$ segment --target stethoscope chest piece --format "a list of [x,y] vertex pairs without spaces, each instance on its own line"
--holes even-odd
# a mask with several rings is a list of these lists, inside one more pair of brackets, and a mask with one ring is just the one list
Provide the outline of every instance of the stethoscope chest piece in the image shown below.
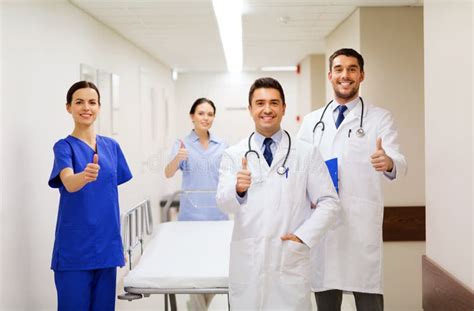
[[287,170],[284,166],[280,166],[279,168],[278,166],[277,172],[279,175],[283,175],[285,174]]
[[356,134],[358,137],[362,137],[365,136],[365,132],[363,128],[361,127],[356,130]]
[[[284,131],[288,138],[288,149],[282,165],[281,166],[277,168],[277,172],[279,175],[283,175],[287,174],[288,170],[287,166],[286,168],[286,163],[288,159],[290,153],[291,147],[291,138],[289,133],[285,130]],[[260,157],[257,151],[251,149],[251,138],[253,137],[254,133],[253,133],[249,136],[248,143],[248,149],[245,154],[245,159],[251,153],[255,153],[255,154],[260,161]]]

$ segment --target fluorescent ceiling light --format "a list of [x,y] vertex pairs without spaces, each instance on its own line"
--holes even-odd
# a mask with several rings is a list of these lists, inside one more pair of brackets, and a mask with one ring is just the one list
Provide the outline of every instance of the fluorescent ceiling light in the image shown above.
[[271,66],[269,67],[261,67],[261,71],[295,71],[296,73],[297,69],[297,66]]
[[243,59],[242,44],[242,23],[241,19],[242,11],[242,0],[212,0],[214,10],[218,23],[221,40],[223,47],[227,65],[227,69],[232,72],[238,72],[242,70]]

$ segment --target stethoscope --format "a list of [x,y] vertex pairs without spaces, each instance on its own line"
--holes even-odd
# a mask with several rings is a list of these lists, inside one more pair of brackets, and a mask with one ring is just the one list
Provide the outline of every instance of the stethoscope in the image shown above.
[[[289,143],[288,148],[283,164],[279,167],[277,168],[277,172],[279,175],[283,175],[287,172],[288,168],[285,166],[290,153],[291,147],[291,138],[289,134],[285,129],[284,131],[288,137]],[[251,148],[251,140],[255,132],[254,132],[249,136],[248,141],[248,150],[245,154],[245,158],[247,159],[248,154],[253,153],[256,155],[260,162],[260,158],[259,153]]]
[[[322,121],[326,111],[333,101],[332,99],[326,106],[324,109],[319,121],[317,122],[313,128],[313,138],[317,127],[321,125],[321,133],[322,131],[321,137],[324,133],[325,127],[325,123]],[[356,131],[356,135],[359,137],[363,137],[365,134],[363,127],[364,107],[364,103],[362,97],[359,97],[361,102],[362,107],[361,112],[360,119],[360,123],[359,127]],[[349,134],[350,136],[350,131]]]

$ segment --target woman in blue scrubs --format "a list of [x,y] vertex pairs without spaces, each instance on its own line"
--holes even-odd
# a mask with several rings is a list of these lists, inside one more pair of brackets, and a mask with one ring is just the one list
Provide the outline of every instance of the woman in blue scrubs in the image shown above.
[[[215,105],[211,100],[204,98],[199,98],[193,104],[190,110],[190,115],[194,128],[183,140],[179,139],[175,142],[171,152],[171,160],[165,168],[165,176],[169,178],[173,177],[177,170],[181,170],[183,174],[182,183],[182,190],[216,190],[218,182],[218,171],[223,151],[227,148],[227,144],[220,139],[209,132],[214,120],[216,111]],[[193,221],[200,220],[228,220],[227,215],[223,213],[217,208],[215,200],[215,193],[184,193],[180,199],[180,208],[178,216],[178,220],[182,221],[189,220]]]
[[115,310],[116,267],[125,265],[120,232],[120,216],[117,186],[131,179],[132,175],[119,145],[115,140],[95,134],[94,123],[100,111],[100,95],[96,86],[91,82],[81,81],[72,85],[67,93],[66,108],[74,120],[74,130],[69,136],[56,142],[54,146],[54,163],[49,182],[50,187],[59,189],[60,199],[51,267],[54,271],[58,300],[58,310]]
[[[172,159],[165,168],[165,174],[167,178],[173,177],[178,169],[182,171],[183,176],[182,181],[182,190],[186,191],[193,190],[207,190],[216,191],[218,182],[218,172],[223,151],[227,148],[227,144],[215,136],[209,131],[212,126],[215,116],[216,110],[214,103],[210,100],[205,98],[199,98],[193,104],[189,112],[194,128],[184,139],[178,139],[175,143],[170,154]],[[180,208],[177,220],[186,221],[227,220],[227,215],[223,213],[217,208],[215,198],[215,193],[184,193],[180,198]],[[191,295],[191,299],[188,303],[188,309],[193,310],[207,310],[208,307],[214,295],[206,294],[201,295]]]

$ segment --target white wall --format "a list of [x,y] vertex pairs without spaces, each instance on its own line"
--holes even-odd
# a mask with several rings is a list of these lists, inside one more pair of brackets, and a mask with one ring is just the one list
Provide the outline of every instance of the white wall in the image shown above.
[[317,54],[307,56],[299,62],[300,68],[300,73],[298,76],[298,114],[303,117],[310,112],[326,104],[326,97],[327,63],[325,55]]
[[311,70],[312,74],[311,81],[312,97],[311,110],[314,110],[322,106],[320,103],[326,103],[326,84],[328,68],[326,55],[311,55]]
[[[0,310],[55,310],[56,302],[53,274],[49,268],[58,206],[58,190],[48,188],[47,182],[53,160],[52,146],[54,142],[70,133],[74,124],[65,109],[65,95],[70,85],[79,80],[79,64],[83,63],[120,75],[120,91],[119,134],[114,136],[121,144],[134,176],[132,181],[120,187],[120,200],[122,213],[139,201],[149,196],[155,209],[161,193],[163,162],[160,158],[162,145],[142,133],[150,133],[150,128],[143,128],[144,114],[148,108],[143,97],[144,88],[152,86],[156,89],[158,109],[162,109],[164,93],[169,98],[171,115],[174,111],[174,88],[169,69],[133,45],[65,1],[23,1],[2,3],[1,19],[2,39],[2,104],[1,117],[2,165],[2,184],[0,189],[3,194],[0,223],[2,251],[0,303]],[[147,87],[140,74],[140,67],[147,71]]]
[[312,111],[312,105],[313,101],[312,96],[312,89],[311,85],[312,79],[312,65],[311,56],[308,56],[299,62],[300,68],[300,72],[298,76],[298,90],[297,94],[298,102],[297,107],[298,105],[298,113],[301,117],[301,120],[307,114]]
[[452,274],[469,288],[474,289],[473,255],[473,183],[472,178],[473,162],[473,131],[472,127],[473,117],[472,107],[473,103],[473,49],[474,33],[472,21],[473,17],[473,3],[469,1],[452,1],[424,0],[425,32],[425,87],[426,109],[425,113],[426,143],[426,194],[427,216],[427,256]]
[[[3,94],[3,31],[0,31],[0,72],[2,73],[0,76],[0,94]],[[4,215],[4,200],[3,191],[4,193],[3,186],[3,174],[0,173],[0,219],[3,219]],[[3,172],[3,127],[0,123],[0,172]],[[3,99],[0,95],[0,120],[3,120]],[[0,228],[0,241],[4,241],[4,231]],[[3,257],[5,256],[0,256],[0,267],[4,267]],[[4,286],[3,282],[0,282],[0,292],[4,292]],[[3,4],[0,1],[0,12],[2,9]],[[0,13],[0,24],[2,18]]]
[[[357,9],[348,17],[326,37],[326,54],[326,60],[335,51],[341,48],[352,48],[358,51],[361,51],[360,44],[360,11],[361,10]],[[334,93],[331,84],[326,80],[326,102],[332,99]],[[326,66],[326,72],[330,69],[327,61]],[[324,105],[322,104],[320,107]]]
[[[424,205],[424,156],[423,141],[424,137],[423,58],[423,17],[421,8],[360,8],[355,11],[326,38],[326,58],[339,48],[348,47],[356,49],[364,56],[366,80],[361,84],[361,94],[367,102],[388,109],[393,113],[398,130],[401,149],[408,161],[408,175],[395,183],[384,183],[384,201],[386,206],[401,206]],[[384,247],[384,272],[385,306],[387,310],[421,310],[421,256],[425,251],[425,242],[385,242]],[[334,95],[331,85],[327,82],[327,95],[330,99]]]

